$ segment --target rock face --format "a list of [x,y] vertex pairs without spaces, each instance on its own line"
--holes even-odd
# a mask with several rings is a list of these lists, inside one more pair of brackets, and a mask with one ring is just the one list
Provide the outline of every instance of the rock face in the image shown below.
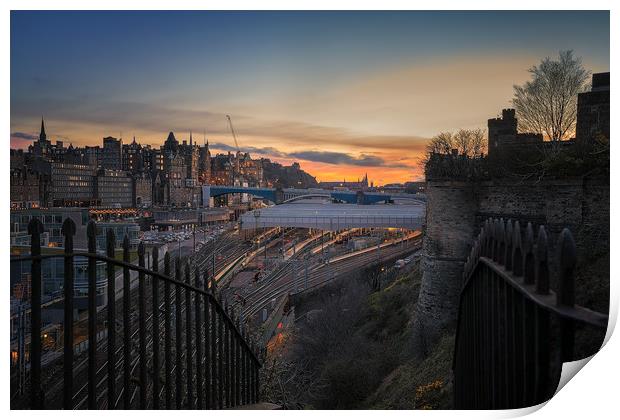
[[[426,222],[422,262],[424,271],[413,328],[414,354],[419,357],[424,357],[443,333],[452,329],[455,325],[462,282],[462,269],[474,237],[478,232],[484,220],[489,217],[519,220],[523,229],[530,221],[534,226],[544,224],[550,236],[549,244],[555,244],[562,229],[566,226],[573,232],[578,250],[579,266],[586,267],[596,261],[601,264],[600,256],[609,255],[609,180],[585,180],[581,178],[519,182],[505,180],[474,183],[442,181],[428,181],[426,190],[427,200]],[[609,279],[586,278],[577,285],[577,304],[592,307],[592,302],[599,303],[592,308],[603,312],[608,301]],[[551,249],[550,262],[552,270],[551,287],[555,288],[556,281],[553,277],[556,253]],[[597,290],[600,295],[594,296],[588,290]]]

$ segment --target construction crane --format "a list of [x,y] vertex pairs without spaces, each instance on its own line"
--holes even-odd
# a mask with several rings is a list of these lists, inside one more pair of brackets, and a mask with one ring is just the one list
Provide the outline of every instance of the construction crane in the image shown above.
[[234,129],[230,115],[226,115],[232,134],[236,146],[237,152],[238,153],[240,153],[240,149],[239,146]]
[[240,170],[240,165],[239,160],[240,154],[240,150],[232,122],[230,115],[226,115],[232,134],[236,146],[237,152],[235,158],[235,167],[234,176],[237,175],[238,177]]

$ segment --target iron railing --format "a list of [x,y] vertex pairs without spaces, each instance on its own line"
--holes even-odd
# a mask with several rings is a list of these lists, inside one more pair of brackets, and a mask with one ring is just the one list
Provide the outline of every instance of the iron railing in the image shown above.
[[[145,247],[141,242],[137,251],[138,266],[131,263],[128,238],[123,241],[123,261],[115,260],[114,231],[108,230],[106,255],[98,254],[96,248],[96,222],[90,221],[87,226],[88,252],[73,251],[73,238],[76,231],[74,222],[68,218],[63,222],[64,254],[41,255],[40,236],[45,228],[36,217],[29,224],[28,231],[31,236],[30,255],[11,257],[11,262],[31,261],[31,326],[29,354],[18,354],[28,361],[29,370],[24,395],[12,395],[11,408],[158,409],[162,408],[219,409],[256,403],[258,399],[260,362],[257,347],[228,304],[222,302],[214,281],[210,281],[206,271],[202,276],[196,271],[192,282],[189,263],[177,260],[173,269],[169,252],[163,257],[163,273],[159,271],[160,263],[157,247],[152,250],[152,269],[145,267]],[[62,376],[56,375],[52,366],[42,369],[41,268],[43,259],[64,258]],[[88,277],[89,281],[87,319],[74,319],[74,257],[88,257]],[[97,260],[107,264],[107,306],[97,308],[96,268]],[[73,354],[77,328],[87,329],[87,357]],[[116,267],[122,268],[122,285],[117,289]],[[131,280],[130,272],[138,272],[137,287]]]
[[[590,329],[599,337],[606,331],[608,316],[576,305],[574,273],[577,260],[575,243],[569,229],[564,229],[560,234],[557,246],[557,273],[550,271],[550,249],[545,226],[540,226],[536,239],[530,222],[523,233],[518,222],[488,219],[479,233],[464,268],[464,283],[460,299],[453,364],[454,382],[454,406],[459,409],[492,409],[521,408],[545,402],[553,396],[558,384],[563,362],[573,361],[576,357],[575,333]],[[557,274],[557,285],[555,293],[550,290],[550,274]]]

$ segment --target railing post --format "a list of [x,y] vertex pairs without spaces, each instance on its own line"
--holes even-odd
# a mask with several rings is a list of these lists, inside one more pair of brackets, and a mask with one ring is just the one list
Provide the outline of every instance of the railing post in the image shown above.
[[532,224],[528,223],[526,228],[524,244],[523,245],[523,251],[524,255],[523,260],[523,268],[524,284],[531,285],[535,284],[536,272],[536,265],[534,253],[534,236]]
[[[116,360],[115,356],[116,350],[116,288],[115,267],[113,263],[109,262],[107,264],[107,322],[107,327],[108,333],[107,338],[108,342],[107,355],[107,375],[108,389],[107,393],[108,409],[114,409],[116,397]],[[106,242],[107,258],[115,258],[115,235],[113,230],[109,229],[106,236]]]
[[503,258],[506,271],[513,271],[513,260],[512,262],[513,246],[512,244],[513,240],[513,229],[512,222],[509,218],[506,223],[506,226],[504,234],[504,256]]
[[63,408],[67,410],[73,409],[73,358],[74,354],[73,344],[74,332],[73,328],[74,318],[73,314],[74,306],[74,259],[72,255],[73,251],[73,237],[76,232],[76,227],[74,222],[71,218],[67,218],[63,223],[61,231],[64,237],[64,250],[65,254],[64,263],[64,314],[64,359],[63,363],[64,373]]
[[[171,287],[170,282],[166,281],[164,283],[164,337],[165,377],[165,403],[166,409],[172,409],[172,349],[171,342],[172,338],[171,323]],[[165,276],[170,277],[171,273],[170,260],[170,255],[167,251],[164,257],[164,272]]]
[[549,294],[549,280],[548,257],[548,246],[547,235],[544,226],[540,226],[537,240],[535,262],[536,260],[536,269],[535,273],[536,279],[536,291],[540,294]]
[[[192,319],[191,314],[192,310],[191,297],[191,292],[189,288],[185,288],[186,330],[186,343],[185,347],[186,363],[186,376],[188,407],[190,410],[194,409],[193,384],[193,368],[192,345]],[[189,287],[190,283],[190,270],[189,265],[186,260],[185,267],[185,282]]]
[[511,254],[512,266],[513,274],[517,277],[523,276],[523,264],[522,235],[519,221],[516,221],[514,225],[513,232],[512,247]]
[[210,395],[209,399],[211,402],[211,408],[214,409],[219,407],[219,388],[219,381],[217,367],[218,366],[217,361],[218,360],[217,353],[217,313],[214,296],[212,294],[209,299],[210,315],[210,351],[210,365],[209,369],[211,380],[211,384],[209,393]]
[[[180,286],[176,285],[175,288],[175,354],[176,358],[175,363],[175,395],[176,409],[181,409],[183,397],[182,392],[183,385],[182,384],[183,379],[182,374],[182,322],[182,292]],[[176,258],[175,267],[175,280],[182,281],[181,261],[180,256]]]
[[505,229],[504,222],[503,218],[496,221],[496,227],[497,249],[497,255],[495,261],[501,265],[505,264],[504,258],[505,248]]
[[[210,314],[210,300],[208,294],[204,298],[204,324],[205,346],[205,396],[206,408],[210,410],[213,406],[212,389],[212,378],[211,361],[212,357],[210,351],[211,346],[210,333],[210,327],[211,323]],[[208,292],[208,274],[205,270],[203,289]]]
[[492,243],[492,227],[490,223],[490,219],[486,219],[482,230],[483,238],[483,246],[482,255],[486,257],[492,258],[491,241]]
[[[551,328],[550,323],[550,314],[545,309],[537,307],[536,310],[537,323],[536,336],[536,351],[537,355],[536,368],[536,376],[537,380],[536,389],[536,399],[535,403],[540,403],[546,400],[550,395],[551,372],[550,361],[550,340],[549,340]],[[544,226],[540,226],[537,240],[535,258],[536,293],[545,295],[549,294],[548,247],[547,236]]]
[[[139,407],[143,410],[146,409],[147,391],[147,371],[146,348],[146,320],[145,297],[145,276],[143,272],[139,272],[138,276],[139,312],[139,349],[140,371],[140,395],[139,393],[140,403]],[[140,242],[138,246],[138,265],[143,268],[145,267],[145,250],[144,243]]]
[[[153,276],[151,284],[152,288],[152,329],[153,351],[153,409],[160,409],[160,401],[159,396],[161,387],[160,384],[160,373],[161,369],[160,362],[160,353],[159,349],[160,345],[159,298],[159,278]],[[159,268],[159,262],[158,257],[159,249],[155,246],[152,252],[153,264],[152,271],[158,272]]]
[[[97,307],[96,303],[97,293],[97,284],[96,259],[90,256],[88,259],[88,409],[96,409],[96,386],[97,382],[96,375],[96,366],[97,344],[96,338],[97,332]],[[96,225],[94,221],[90,220],[87,226],[88,254],[96,254]]]
[[236,347],[235,354],[234,364],[235,370],[235,405],[241,405],[241,382],[240,357],[243,350],[241,335],[240,334],[242,330],[240,319],[240,316],[237,320],[237,330],[235,346]]
[[[123,403],[125,410],[130,408],[131,390],[130,386],[131,364],[131,340],[130,309],[131,288],[130,285],[130,272],[128,267],[124,267],[123,270],[123,369]],[[127,235],[125,235],[123,241],[123,261],[130,264],[129,245],[129,240]]]
[[[557,305],[562,306],[573,307],[575,303],[575,286],[574,271],[577,260],[577,254],[575,242],[569,230],[565,228],[561,233],[559,243],[559,262],[560,274],[558,282]],[[574,355],[575,325],[574,321],[562,317],[560,322],[561,338],[561,362],[566,362],[573,361]]]
[[219,308],[216,312],[218,316],[218,326],[217,343],[218,345],[217,356],[218,398],[218,408],[220,409],[224,408],[224,392],[223,369],[223,351],[224,329],[224,318],[223,309],[222,312]]
[[[196,353],[196,380],[197,402],[197,409],[201,410],[203,407],[204,392],[203,394],[203,364],[202,359],[203,355],[202,348],[202,331],[204,331],[201,324],[201,303],[202,297],[200,294],[196,294],[195,299],[195,316],[196,320],[195,327]],[[198,271],[196,268],[195,275],[195,286],[197,289],[201,289],[200,280],[200,276]]]
[[227,316],[225,319],[225,339],[224,343],[225,359],[225,384],[226,406],[231,408],[231,383],[230,348],[231,326],[228,321],[229,313],[229,308],[228,303],[226,303],[225,312]]
[[41,342],[41,295],[42,291],[41,270],[41,260],[37,258],[41,255],[40,235],[44,230],[42,223],[35,217],[30,222],[28,226],[28,232],[31,237],[30,253],[33,258],[31,265],[31,357],[31,396],[33,409],[44,409],[44,397],[41,382],[41,353],[42,349]]

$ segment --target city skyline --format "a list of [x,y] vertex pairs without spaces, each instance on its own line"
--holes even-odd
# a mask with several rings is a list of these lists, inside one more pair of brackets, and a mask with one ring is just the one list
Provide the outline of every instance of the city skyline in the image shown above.
[[11,147],[25,148],[37,134],[41,115],[45,116],[48,136],[80,146],[99,144],[105,136],[123,137],[126,143],[135,135],[140,143],[161,146],[169,130],[186,140],[191,129],[197,142],[202,145],[204,129],[213,150],[225,152],[235,147],[224,115],[233,116],[241,150],[286,164],[298,161],[306,171],[322,180],[356,179],[365,173],[378,184],[415,180],[423,176],[419,161],[427,139],[441,131],[484,127],[487,119],[511,104],[512,86],[528,79],[527,69],[545,56],[555,56],[560,49],[573,49],[591,72],[609,70],[609,12],[556,12],[314,12],[310,13],[276,12],[11,12]]

